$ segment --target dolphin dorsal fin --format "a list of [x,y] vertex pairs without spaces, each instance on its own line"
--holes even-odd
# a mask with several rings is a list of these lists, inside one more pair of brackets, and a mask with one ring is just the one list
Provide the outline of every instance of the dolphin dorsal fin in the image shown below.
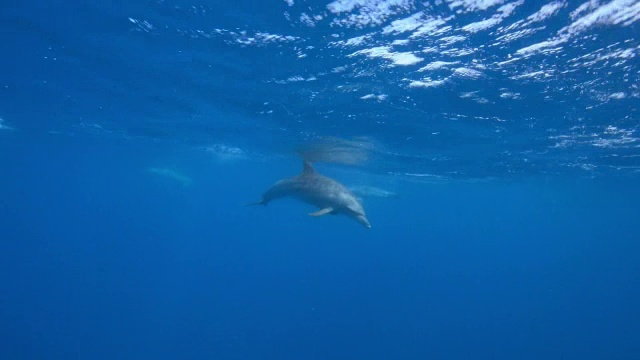
[[311,175],[316,173],[316,171],[312,165],[311,164],[311,163],[306,160],[303,160],[303,175]]

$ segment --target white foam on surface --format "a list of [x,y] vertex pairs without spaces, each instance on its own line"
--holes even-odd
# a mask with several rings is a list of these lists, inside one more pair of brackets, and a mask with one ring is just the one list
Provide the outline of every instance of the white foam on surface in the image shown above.
[[469,12],[482,11],[501,4],[505,2],[505,0],[446,0],[450,9],[457,10],[461,12]]
[[520,93],[510,92],[504,92],[500,94],[500,98],[505,99],[519,99],[521,98],[521,94]]
[[[281,60],[264,81],[283,85],[302,98],[314,101],[343,96],[363,102],[358,106],[386,107],[421,113],[429,96],[434,95],[439,99],[448,96],[472,109],[479,108],[485,111],[491,108],[470,103],[516,105],[524,99],[549,105],[577,101],[581,109],[599,117],[605,106],[625,106],[640,98],[640,43],[632,31],[640,19],[640,0],[592,0],[575,3],[567,0],[549,0],[539,3],[521,0],[437,0],[432,2],[417,0],[326,0],[320,6],[287,0],[279,4],[286,13],[282,20],[292,25],[289,31],[279,26],[253,30],[250,26],[209,31],[181,29],[180,34],[196,38],[221,39],[228,44],[244,47],[270,47]],[[621,120],[618,127],[635,133],[617,133],[593,129],[566,131],[559,125],[553,134],[535,135],[556,145],[556,149],[578,146],[603,149],[639,146],[637,129],[620,125],[631,120]],[[164,24],[145,25],[144,20],[131,21],[138,31],[151,31],[155,34]],[[309,72],[296,71],[285,62],[289,59],[299,61]],[[345,117],[352,119],[375,115],[349,112]],[[489,128],[488,133],[498,133],[506,128]],[[584,167],[591,166],[589,161],[574,161]],[[488,117],[474,119],[479,122],[494,121]],[[546,135],[567,137],[548,140]],[[321,116],[334,116],[328,111]],[[376,118],[383,125],[387,120]],[[328,87],[329,81],[338,83]],[[522,158],[531,159],[530,153]],[[532,131],[545,131],[534,127]],[[565,119],[558,124],[571,122]]]
[[332,22],[333,26],[362,28],[368,26],[380,25],[386,21],[389,17],[409,11],[414,4],[414,0],[339,0],[331,2],[327,6],[327,10],[337,16]]
[[440,33],[442,30],[443,25],[444,25],[454,17],[445,18],[428,16],[424,18],[421,24],[410,36],[411,39],[426,37],[434,35]]
[[360,55],[364,55],[373,58],[383,58],[391,61],[393,66],[407,66],[416,64],[424,60],[410,52],[394,52],[389,50],[392,49],[388,46],[381,46],[357,51],[347,56],[352,57]]
[[[569,25],[564,27],[558,31],[556,37],[523,48],[517,51],[516,54],[523,55],[529,55],[537,53],[544,53],[548,48],[557,46],[568,42],[573,38],[597,25],[616,25],[627,26],[640,19],[640,1],[636,0],[614,0],[609,3],[595,8],[592,5],[584,9],[594,8],[592,12],[580,17],[576,15],[577,19]],[[583,14],[586,10],[579,12]]]
[[469,68],[462,67],[454,69],[453,74],[458,77],[472,79],[477,79],[483,77],[483,73],[477,70]]
[[422,18],[423,18],[424,14],[423,12],[419,12],[414,14],[409,17],[403,19],[392,21],[391,24],[383,28],[382,34],[398,34],[406,32],[412,31],[422,26],[424,22]]
[[309,27],[315,27],[316,23],[316,20],[307,14],[306,13],[302,13],[299,18],[301,23]]
[[460,61],[449,62],[443,61],[434,61],[419,69],[418,68],[418,72],[429,71],[433,71],[438,70],[443,68],[447,68],[453,65],[456,65],[460,63]]
[[268,33],[264,31],[249,31],[245,30],[239,31],[233,31],[216,28],[210,31],[196,30],[176,30],[179,34],[194,39],[202,38],[207,39],[222,38],[226,43],[231,45],[252,46],[260,47],[274,45],[300,42],[304,40],[296,36]]
[[442,46],[447,47],[456,43],[461,42],[467,40],[467,37],[459,35],[454,35],[450,36],[442,37],[438,39],[438,43]]
[[356,37],[355,37],[345,40],[335,41],[328,43],[331,45],[335,46],[352,47],[361,46],[367,44],[367,42],[371,40],[372,36],[370,35],[364,35]]
[[523,4],[524,4],[524,0],[519,0],[514,2],[506,4],[497,9],[499,10],[490,18],[463,26],[462,29],[467,32],[474,33],[494,27],[501,23],[501,22],[507,18],[514,12],[516,8]]
[[414,80],[410,81],[408,87],[413,88],[431,88],[443,86],[446,82],[446,80],[434,80],[430,78],[425,78],[421,80]]
[[555,1],[548,4],[543,5],[540,10],[533,14],[527,17],[527,20],[532,23],[535,22],[540,22],[545,20],[555,15],[563,8],[567,6],[567,1]]
[[383,101],[387,99],[387,95],[385,94],[381,94],[377,95],[373,94],[368,94],[363,96],[359,99],[366,100],[372,100]]

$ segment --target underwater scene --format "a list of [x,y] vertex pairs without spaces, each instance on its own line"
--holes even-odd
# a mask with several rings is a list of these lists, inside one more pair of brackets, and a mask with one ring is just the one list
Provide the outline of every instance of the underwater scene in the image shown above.
[[640,360],[640,0],[42,0],[8,1],[0,11],[0,359],[55,359],[386,360],[395,359]]

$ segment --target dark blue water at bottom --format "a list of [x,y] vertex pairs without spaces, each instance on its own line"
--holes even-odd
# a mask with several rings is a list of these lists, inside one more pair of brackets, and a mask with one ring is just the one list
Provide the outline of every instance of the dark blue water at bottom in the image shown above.
[[[292,201],[276,202],[266,208],[241,206],[256,199],[274,180],[297,173],[301,166],[294,157],[263,161],[214,162],[204,153],[148,142],[92,137],[50,136],[37,137],[6,132],[0,145],[0,240],[0,358],[9,359],[443,359],[640,359],[640,243],[640,193],[635,182],[612,178],[578,179],[540,176],[516,180],[427,184],[398,181],[398,199],[371,198],[364,202],[373,227],[370,231],[341,216],[307,217],[310,208]],[[170,159],[194,180],[190,187],[151,173],[146,168]],[[337,174],[328,166],[321,169],[328,175]]]

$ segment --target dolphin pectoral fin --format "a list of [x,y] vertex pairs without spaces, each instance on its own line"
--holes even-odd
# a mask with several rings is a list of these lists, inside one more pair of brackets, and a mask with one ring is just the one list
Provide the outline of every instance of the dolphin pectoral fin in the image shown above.
[[329,208],[324,208],[318,211],[310,213],[308,214],[311,216],[317,217],[320,216],[330,213],[334,210],[333,209],[332,207],[327,207]]

